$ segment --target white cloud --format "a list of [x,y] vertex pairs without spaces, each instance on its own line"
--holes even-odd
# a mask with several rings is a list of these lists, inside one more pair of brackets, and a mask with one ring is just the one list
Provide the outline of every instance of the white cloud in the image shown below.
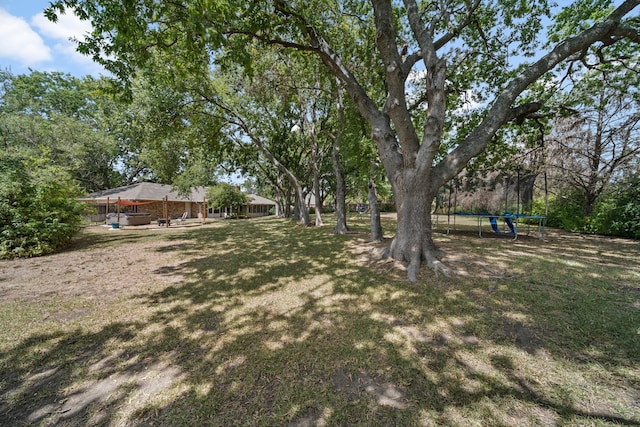
[[58,21],[55,23],[50,21],[41,13],[34,16],[31,21],[32,25],[37,28],[40,33],[46,37],[67,42],[72,38],[83,40],[85,35],[93,30],[89,21],[83,21],[73,14],[66,13],[58,16]]
[[30,26],[24,19],[11,15],[5,10],[0,8],[0,41],[0,58],[7,58],[12,61],[18,61],[22,66],[31,67],[44,62],[51,61],[53,58],[50,50],[46,45],[43,40]]
[[63,62],[76,64],[83,68],[85,72],[92,74],[104,73],[105,71],[100,65],[92,61],[90,57],[77,52],[77,44],[75,40],[83,41],[86,35],[92,31],[92,27],[89,21],[84,21],[80,19],[72,13],[66,13],[58,16],[58,21],[54,23],[50,21],[41,13],[33,17],[31,21],[32,25],[37,28],[38,32],[46,38],[54,40],[52,44],[52,48],[56,57]]

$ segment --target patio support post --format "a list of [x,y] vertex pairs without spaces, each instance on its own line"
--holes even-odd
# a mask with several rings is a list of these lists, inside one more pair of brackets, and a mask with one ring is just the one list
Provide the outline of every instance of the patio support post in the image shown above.
[[164,211],[165,223],[165,227],[168,228],[169,226],[169,217],[168,200],[168,196],[164,196],[166,197],[163,199],[164,203],[163,202]]

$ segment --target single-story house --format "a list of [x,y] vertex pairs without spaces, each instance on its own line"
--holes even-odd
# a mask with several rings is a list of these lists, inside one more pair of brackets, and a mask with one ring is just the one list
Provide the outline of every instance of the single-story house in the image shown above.
[[[218,217],[225,217],[230,210],[215,210],[208,208],[206,199],[207,187],[194,187],[189,194],[180,194],[169,185],[145,182],[96,192],[78,199],[96,206],[97,211],[91,218],[92,222],[100,222],[105,220],[109,212],[116,212],[119,204],[120,211],[135,214],[148,214],[149,222],[164,217],[166,211],[171,219],[181,218],[186,212],[186,218]],[[263,216],[268,215],[275,206],[275,202],[260,196],[249,194],[250,201],[240,209],[240,215],[251,217]]]

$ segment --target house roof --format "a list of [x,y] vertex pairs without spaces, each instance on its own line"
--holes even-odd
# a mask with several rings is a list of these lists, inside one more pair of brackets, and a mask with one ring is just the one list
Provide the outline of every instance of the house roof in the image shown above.
[[166,197],[171,201],[200,201],[204,200],[206,192],[206,187],[199,187],[192,189],[191,193],[183,196],[176,191],[169,185],[145,182],[125,186],[96,192],[82,198],[78,200],[87,201],[106,201],[107,198],[114,200],[119,197],[123,200],[138,201],[161,201]]
[[275,205],[277,204],[273,201],[258,195],[252,194],[248,194],[251,199],[248,204],[253,205]]
[[[194,187],[189,194],[183,195],[174,190],[172,186],[168,185],[145,182],[130,185],[107,190],[99,191],[77,200],[98,203],[106,203],[108,197],[111,201],[115,201],[118,197],[122,200],[135,201],[161,201],[166,197],[169,202],[200,202],[206,199],[207,187]],[[250,194],[250,205],[275,205],[275,202],[257,195]]]

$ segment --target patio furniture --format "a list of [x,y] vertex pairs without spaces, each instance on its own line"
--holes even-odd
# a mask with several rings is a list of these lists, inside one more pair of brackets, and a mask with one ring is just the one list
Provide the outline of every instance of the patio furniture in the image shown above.
[[188,214],[189,213],[185,211],[180,218],[179,218],[175,220],[180,224],[182,224],[187,218]]

